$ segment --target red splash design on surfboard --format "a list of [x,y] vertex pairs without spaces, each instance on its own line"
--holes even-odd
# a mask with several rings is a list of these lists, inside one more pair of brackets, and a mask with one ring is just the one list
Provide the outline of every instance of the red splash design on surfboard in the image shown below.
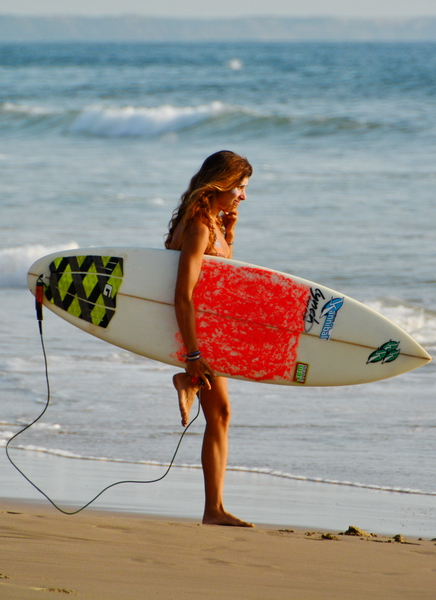
[[[249,266],[237,266],[223,262],[204,260],[202,271],[194,293],[199,346],[204,356],[216,371],[260,381],[281,379],[292,380],[300,335],[304,330],[304,316],[310,292],[310,286],[297,283],[282,274]],[[179,350],[176,356],[183,362],[184,346],[178,333]]]

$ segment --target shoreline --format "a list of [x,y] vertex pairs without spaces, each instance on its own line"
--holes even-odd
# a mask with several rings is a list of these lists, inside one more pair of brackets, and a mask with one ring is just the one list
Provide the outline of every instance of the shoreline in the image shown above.
[[[226,476],[225,501],[227,510],[240,518],[269,527],[299,527],[312,529],[344,531],[352,524],[373,533],[393,536],[398,534],[429,539],[436,537],[436,500],[434,496],[417,495],[324,483],[287,479],[259,473],[228,470]],[[85,504],[106,486],[121,480],[149,480],[159,477],[166,469],[159,466],[80,460],[21,450],[13,454],[18,466],[64,510],[76,510]],[[199,523],[203,512],[203,482],[201,469],[173,466],[167,477],[154,485],[131,483],[115,486],[103,494],[85,511],[96,510],[141,515],[146,518],[187,519]],[[55,510],[44,497],[25,480],[10,464],[2,452],[0,456],[0,477],[1,501],[36,502]]]
[[435,541],[407,538],[397,543],[389,536],[368,537],[341,535],[333,531],[329,537],[323,530],[258,526],[254,529],[212,526],[202,526],[189,519],[168,519],[155,516],[112,512],[92,509],[70,518],[34,501],[22,502],[2,499],[0,503],[0,524],[3,540],[0,550],[1,563],[0,594],[3,600],[27,600],[56,598],[56,594],[71,595],[81,600],[147,600],[176,598],[181,600],[225,597],[230,600],[258,600],[296,597],[300,600],[364,600],[368,598],[390,600],[409,598],[428,600],[434,598],[436,545]]

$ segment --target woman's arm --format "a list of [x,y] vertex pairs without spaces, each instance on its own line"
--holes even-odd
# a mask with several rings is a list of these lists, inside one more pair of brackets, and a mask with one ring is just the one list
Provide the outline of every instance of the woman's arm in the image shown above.
[[[196,332],[196,321],[193,300],[193,293],[200,275],[204,254],[209,242],[209,229],[205,224],[199,223],[191,226],[190,230],[185,238],[181,249],[175,293],[175,310],[180,332],[188,354],[199,350]],[[209,374],[213,380],[214,372],[203,357],[198,360],[187,362],[186,371],[192,377],[199,377],[210,390],[210,384],[205,375]]]

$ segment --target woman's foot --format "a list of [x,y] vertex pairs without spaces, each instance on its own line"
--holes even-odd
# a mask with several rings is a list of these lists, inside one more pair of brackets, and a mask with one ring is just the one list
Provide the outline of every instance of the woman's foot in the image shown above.
[[199,383],[193,383],[191,377],[185,373],[179,373],[173,376],[173,383],[178,395],[180,413],[182,418],[181,422],[185,428],[189,422],[189,415],[197,393],[200,387]]
[[252,528],[256,526],[249,522],[244,521],[225,511],[220,511],[215,513],[209,513],[204,515],[202,523],[206,525],[219,525],[223,526],[246,527]]

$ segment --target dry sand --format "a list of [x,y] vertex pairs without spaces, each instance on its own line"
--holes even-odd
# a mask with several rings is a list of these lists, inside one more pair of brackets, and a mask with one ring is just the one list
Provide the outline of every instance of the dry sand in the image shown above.
[[204,526],[192,521],[171,521],[139,515],[87,510],[75,516],[64,516],[48,505],[2,500],[0,504],[0,599],[5,600],[45,600],[68,596],[86,600],[187,600],[224,598],[228,600],[317,599],[353,600],[396,599],[435,599],[436,590],[436,541],[407,538],[403,544],[385,536],[363,538],[334,534],[338,539],[322,539],[323,532],[311,532],[306,529],[293,531],[270,526],[251,529]]

